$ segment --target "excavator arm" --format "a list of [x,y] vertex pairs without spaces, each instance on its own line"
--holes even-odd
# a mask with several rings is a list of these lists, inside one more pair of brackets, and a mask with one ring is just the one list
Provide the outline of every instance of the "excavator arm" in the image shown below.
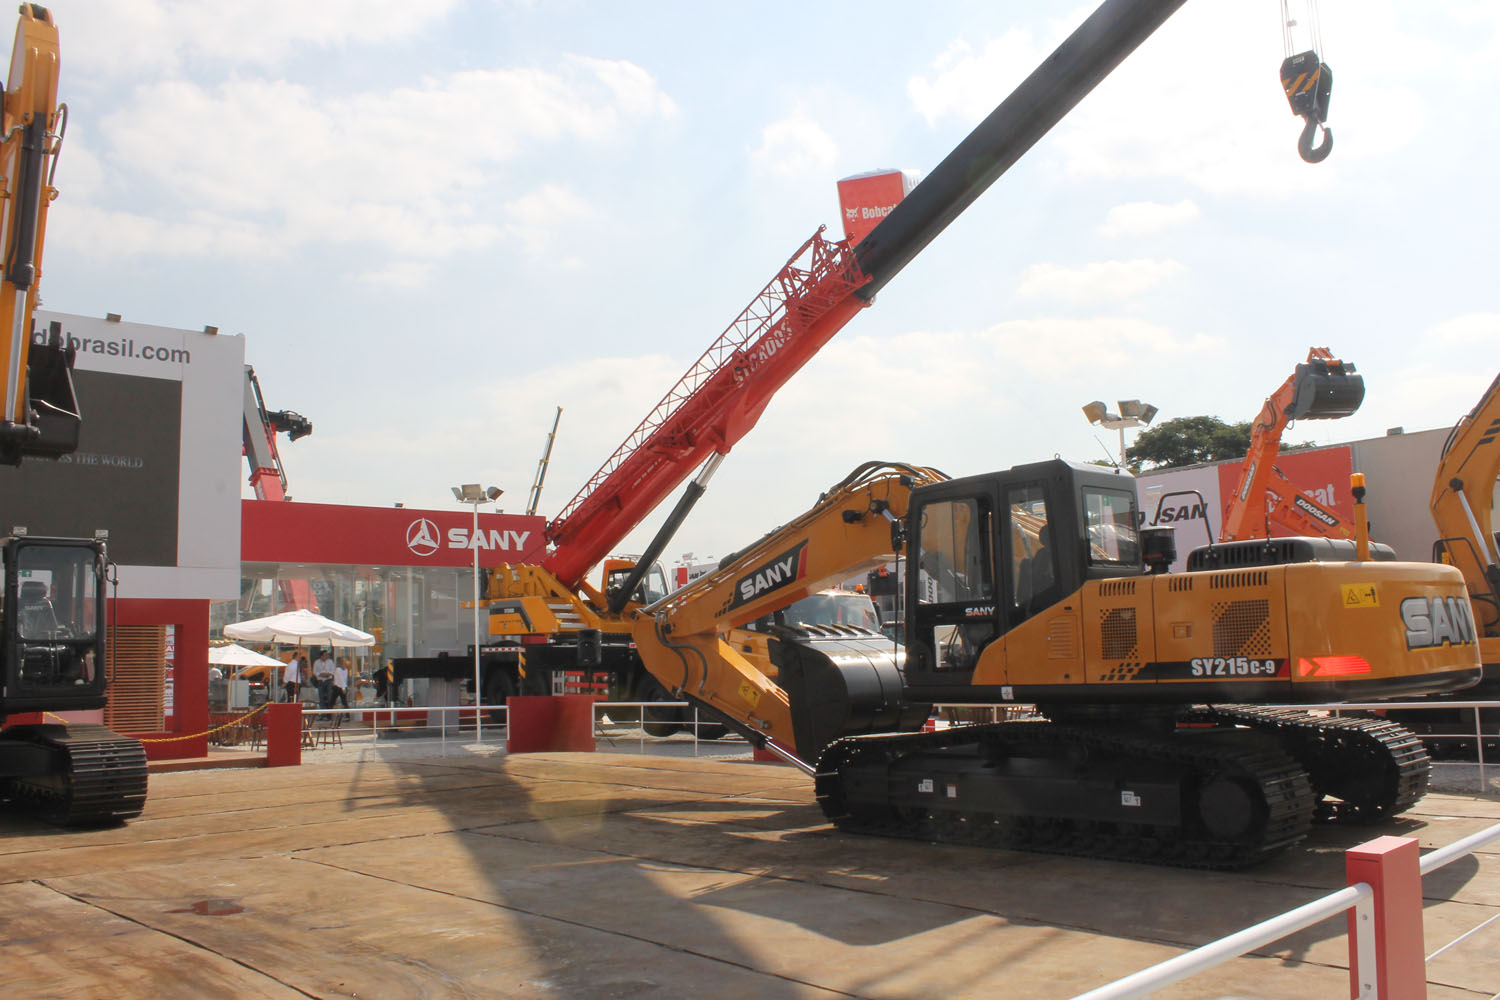
[[[752,739],[805,759],[837,735],[890,728],[888,714],[899,710],[901,686],[890,640],[871,632],[867,663],[841,663],[840,677],[807,675],[794,664],[778,663],[777,679],[770,679],[730,638],[728,632],[827,587],[887,562],[903,549],[899,526],[914,488],[948,479],[933,469],[901,464],[865,463],[821,496],[812,509],[724,561],[718,569],[639,612],[631,627],[644,666],[671,692],[733,722]],[[829,695],[828,684],[852,687],[843,712],[830,711],[840,699]]]
[[1312,347],[1307,358],[1265,402],[1252,427],[1250,445],[1236,486],[1226,506],[1219,541],[1227,541],[1268,537],[1271,522],[1283,526],[1295,534],[1322,537],[1353,537],[1352,529],[1325,507],[1295,487],[1275,465],[1283,433],[1290,422],[1300,419],[1335,419],[1354,414],[1364,398],[1364,385],[1353,364],[1336,359],[1327,348]]
[[1500,377],[1496,377],[1474,408],[1453,428],[1440,457],[1429,506],[1439,534],[1435,555],[1438,560],[1455,565],[1463,574],[1481,636],[1482,656],[1487,665],[1500,660],[1500,540],[1495,535],[1494,510],[1496,483],[1500,473]]
[[26,456],[56,457],[76,450],[81,422],[71,377],[73,351],[63,346],[58,328],[40,343],[33,343],[32,318],[36,306],[47,210],[57,193],[51,182],[66,120],[66,106],[58,104],[59,47],[57,30],[46,8],[29,3],[21,5],[0,122],[0,201],[3,205],[4,262],[0,274],[0,362],[4,364],[3,409],[0,413],[0,463],[16,465]]

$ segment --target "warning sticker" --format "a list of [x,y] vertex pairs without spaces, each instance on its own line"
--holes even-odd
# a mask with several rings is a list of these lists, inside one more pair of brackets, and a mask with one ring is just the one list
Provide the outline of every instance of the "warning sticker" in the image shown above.
[[753,708],[757,706],[761,696],[761,690],[748,680],[739,685],[738,692],[740,698]]
[[1345,584],[1341,587],[1342,605],[1346,608],[1379,607],[1378,593],[1374,584]]

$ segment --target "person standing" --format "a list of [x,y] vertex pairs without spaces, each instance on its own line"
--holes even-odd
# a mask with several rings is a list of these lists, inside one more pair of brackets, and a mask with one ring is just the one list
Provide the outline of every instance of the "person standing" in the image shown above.
[[315,663],[313,669],[314,678],[319,694],[319,708],[326,709],[331,708],[332,694],[331,690],[334,680],[334,663],[329,650],[325,648]]
[[332,691],[328,708],[333,708],[333,702],[338,701],[346,711],[348,709],[347,692],[349,673],[346,660],[342,659],[336,662],[333,672]]
[[300,652],[293,654],[291,659],[286,664],[283,675],[283,700],[288,703],[295,702],[299,699],[301,677]]

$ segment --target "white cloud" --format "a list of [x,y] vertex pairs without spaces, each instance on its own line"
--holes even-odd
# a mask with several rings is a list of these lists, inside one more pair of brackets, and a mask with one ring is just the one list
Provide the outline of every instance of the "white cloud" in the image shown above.
[[[549,224],[588,216],[587,202],[556,184],[500,206],[507,163],[561,141],[604,144],[618,139],[629,119],[670,116],[676,108],[645,71],[626,62],[573,58],[552,69],[498,69],[461,72],[391,90],[333,97],[285,80],[233,79],[213,88],[178,79],[147,84],[135,90],[129,105],[103,122],[100,150],[83,150],[84,165],[108,163],[104,177],[85,175],[84,190],[142,201],[154,194],[162,203],[150,225],[158,239],[130,241],[131,253],[205,252],[257,256],[310,244],[363,244],[418,257],[436,258],[493,244],[507,232],[534,246]],[[123,221],[118,213],[74,203],[74,237],[97,252],[124,252],[112,224]],[[228,238],[203,233],[204,216],[231,232]]]
[[1201,213],[1197,204],[1188,198],[1169,205],[1155,202],[1135,202],[1118,205],[1110,209],[1099,229],[1102,235],[1113,237],[1146,235],[1171,227],[1183,225],[1199,218]]
[[1500,313],[1485,313],[1465,314],[1442,322],[1427,330],[1420,339],[1455,346],[1500,348]]
[[931,125],[950,115],[966,122],[977,122],[993,111],[996,94],[1007,94],[1029,74],[1045,53],[1043,47],[1027,30],[1011,30],[998,38],[989,40],[978,53],[966,42],[959,40],[952,43],[934,60],[934,73],[931,77],[919,76],[909,79],[907,87],[908,94],[917,109]]
[[408,38],[442,20],[459,0],[436,0],[418,5],[401,0],[321,0],[311,4],[290,0],[220,0],[211,4],[192,0],[87,0],[56,12],[67,64],[89,67],[90,73],[122,75],[148,69],[157,73],[174,71],[186,63],[231,67],[278,64],[302,47],[325,47]]
[[591,206],[582,198],[560,186],[548,184],[504,205],[509,220],[505,228],[506,234],[519,240],[531,254],[541,253],[552,243],[552,231],[557,227],[570,221],[588,218],[594,214]]
[[1179,262],[1174,260],[1137,259],[1092,262],[1080,268],[1070,268],[1048,262],[1031,265],[1023,273],[1017,292],[1024,296],[1042,296],[1065,300],[1123,299],[1136,295],[1182,274],[1187,269]]
[[1170,359],[1176,365],[1187,359],[1228,351],[1224,338],[1201,333],[1179,333],[1163,325],[1129,317],[1102,316],[1084,319],[1048,317],[1002,322],[981,333],[980,338],[991,345],[999,358],[1026,371],[1029,376],[1064,384],[1080,384],[1096,374],[1117,377],[1120,372],[1145,370],[1152,359]]
[[779,177],[794,177],[810,174],[825,173],[832,167],[837,155],[837,147],[833,138],[818,123],[799,112],[766,125],[762,130],[761,145],[751,152],[752,161],[759,167]]

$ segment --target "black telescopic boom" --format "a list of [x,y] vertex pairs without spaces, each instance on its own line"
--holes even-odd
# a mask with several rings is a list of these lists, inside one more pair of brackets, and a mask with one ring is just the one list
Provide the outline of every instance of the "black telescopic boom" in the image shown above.
[[1107,0],[1040,65],[857,245],[854,252],[861,269],[873,279],[854,293],[868,301],[953,220],[1178,9],[1187,0]]

